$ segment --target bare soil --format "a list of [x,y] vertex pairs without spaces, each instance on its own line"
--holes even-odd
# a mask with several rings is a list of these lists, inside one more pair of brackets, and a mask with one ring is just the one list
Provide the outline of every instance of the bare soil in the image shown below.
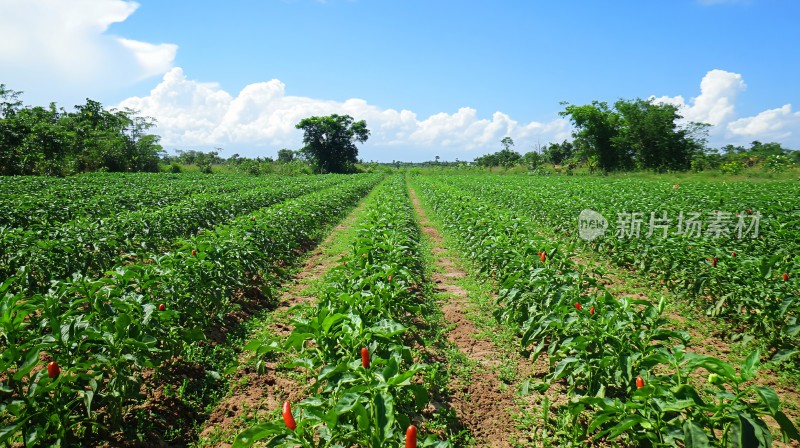
[[447,334],[447,339],[470,360],[476,362],[480,366],[468,380],[457,378],[449,384],[449,394],[444,405],[454,410],[459,421],[477,441],[476,446],[485,447],[512,447],[511,440],[522,437],[514,423],[513,416],[519,411],[513,393],[510,388],[504,386],[495,370],[503,361],[497,348],[493,343],[480,337],[480,331],[468,316],[467,311],[471,306],[469,292],[458,285],[457,281],[467,276],[464,271],[458,268],[452,260],[444,255],[445,251],[442,237],[431,224],[413,189],[410,193],[423,233],[428,236],[434,247],[436,271],[431,278],[437,291],[446,294],[448,298],[440,304],[445,320],[452,328]]

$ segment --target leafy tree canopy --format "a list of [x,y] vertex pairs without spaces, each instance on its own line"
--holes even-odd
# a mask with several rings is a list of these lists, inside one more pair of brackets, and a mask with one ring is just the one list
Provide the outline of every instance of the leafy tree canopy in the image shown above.
[[68,112],[52,103],[47,107],[24,106],[19,99],[21,92],[15,92],[0,83],[0,175],[66,175],[89,171],[157,171],[162,148],[159,144],[159,136],[147,133],[155,124],[154,120],[137,116],[136,112],[128,109],[123,110],[105,109],[99,102],[87,99],[86,104],[75,106],[75,112]]
[[703,150],[705,143],[705,135],[708,125],[700,123],[691,123],[683,127],[677,125],[681,117],[676,106],[648,100],[637,99],[635,100],[618,100],[613,107],[604,102],[594,101],[590,104],[581,106],[566,104],[565,110],[560,115],[569,117],[575,127],[575,146],[581,149],[583,158],[595,158],[603,171],[628,170],[636,168],[658,170],[688,170],[693,155]]
[[355,171],[355,165],[358,160],[358,149],[354,143],[359,142],[366,142],[370,134],[364,120],[355,122],[351,116],[335,114],[321,117],[314,116],[301,120],[295,127],[304,131],[303,141],[305,145],[300,151],[302,155],[313,164],[317,172],[324,173],[347,173]]

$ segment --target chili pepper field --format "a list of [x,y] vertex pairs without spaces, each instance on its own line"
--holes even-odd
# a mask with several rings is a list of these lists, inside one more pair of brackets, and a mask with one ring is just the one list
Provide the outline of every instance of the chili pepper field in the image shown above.
[[0,177],[0,445],[9,447],[70,446],[501,447],[557,446],[734,447],[800,446],[800,184],[796,181],[733,181],[630,177],[497,175],[453,172],[428,173],[400,172],[299,177],[177,174],[95,174],[66,178]]

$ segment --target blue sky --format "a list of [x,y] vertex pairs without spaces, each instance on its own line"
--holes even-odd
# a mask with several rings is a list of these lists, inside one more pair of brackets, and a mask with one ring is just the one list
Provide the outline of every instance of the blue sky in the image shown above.
[[523,153],[537,145],[569,138],[570,124],[558,115],[563,100],[574,104],[654,97],[680,106],[686,119],[711,123],[710,145],[746,144],[754,140],[775,141],[800,150],[800,2],[789,0],[452,1],[448,0],[231,0],[227,2],[194,0],[0,0],[0,83],[25,92],[22,99],[33,105],[54,101],[67,109],[89,97],[113,107],[131,107],[157,119],[165,148],[197,149],[224,148],[222,155],[274,156],[279,148],[299,148],[302,136],[293,126],[304,116],[346,113],[366,121],[373,134],[359,155],[366,160],[431,160],[437,154],[445,160],[468,160],[499,149],[501,138],[509,134]]

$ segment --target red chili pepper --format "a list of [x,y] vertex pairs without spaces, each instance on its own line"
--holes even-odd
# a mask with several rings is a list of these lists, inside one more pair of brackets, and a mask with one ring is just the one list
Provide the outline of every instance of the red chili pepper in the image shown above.
[[546,260],[546,252],[541,252],[540,257],[541,262],[545,262]]
[[749,208],[747,211],[748,214],[751,214],[751,210]]
[[596,307],[592,306],[589,311],[589,313],[593,315],[595,312],[595,308]]
[[643,388],[645,383],[643,378],[639,376],[637,376],[636,379],[636,385],[637,389]]
[[362,366],[366,369],[369,369],[370,365],[370,357],[369,350],[365,347],[361,349]]
[[787,273],[784,273],[782,276],[784,281],[788,281],[789,277]]
[[52,379],[58,377],[60,373],[61,370],[59,364],[55,361],[51,361],[47,366],[48,373],[48,377]]
[[718,257],[714,257],[712,261],[712,267],[716,267],[718,259],[716,258]]
[[160,311],[165,311],[165,304],[159,304],[158,309]]
[[735,252],[732,252],[732,257],[736,257],[737,256],[737,252],[733,251]]
[[417,448],[417,429],[415,425],[411,425],[407,428],[406,435],[406,441],[405,448]]
[[192,256],[196,256],[197,253],[196,250],[192,250],[191,254]]
[[283,410],[282,414],[286,427],[293,431],[296,429],[296,422],[292,414],[290,402],[286,401],[283,406]]
[[582,309],[582,307],[580,303],[578,302],[577,301],[574,305],[575,308],[579,311],[583,310]]

